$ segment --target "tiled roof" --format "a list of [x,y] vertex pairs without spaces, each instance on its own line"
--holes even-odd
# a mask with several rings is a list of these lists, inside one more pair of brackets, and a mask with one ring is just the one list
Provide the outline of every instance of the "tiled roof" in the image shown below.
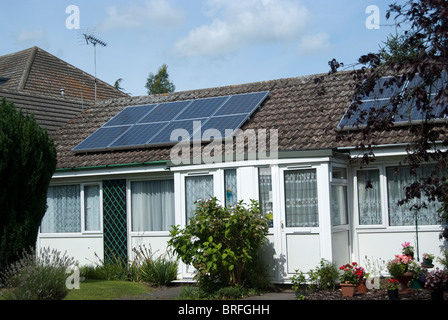
[[[33,47],[22,51],[2,56],[0,56],[0,77],[8,78],[9,80],[0,85],[0,89],[23,91],[29,93],[35,93],[53,95],[61,95],[61,89],[64,89],[65,96],[73,98],[94,101],[95,97],[94,83],[95,78],[91,75],[73,66],[38,47]],[[127,95],[101,80],[97,79],[97,99],[107,99],[127,96]]]
[[[50,134],[54,134],[56,130],[86,108],[94,103],[94,77],[37,47],[33,47],[22,51],[6,55],[0,57],[0,99],[5,97],[7,101],[13,101],[15,106],[27,112],[33,113],[41,127],[47,129]],[[97,79],[97,99],[106,99],[129,96],[102,81]],[[61,95],[61,89],[64,89],[64,96]]]
[[23,112],[33,114],[36,120],[42,128],[46,129],[50,135],[54,135],[57,130],[68,122],[75,116],[92,104],[92,102],[86,101],[85,102],[78,99],[73,99],[66,97],[44,95],[36,93],[28,93],[16,91],[4,90],[0,88],[0,99],[5,98],[6,101],[13,102],[16,108],[21,109]]
[[[336,138],[338,133],[335,129],[348,107],[353,91],[353,79],[350,72],[342,72],[325,78],[324,82],[318,83],[314,81],[315,76],[311,76],[283,79],[239,85],[173,93],[164,95],[157,95],[108,100],[97,103],[94,108],[90,109],[74,118],[72,122],[58,131],[55,141],[58,153],[58,168],[65,169],[151,162],[156,161],[169,160],[171,147],[157,147],[134,150],[128,150],[88,153],[73,153],[72,149],[127,106],[222,96],[261,91],[270,91],[269,96],[247,122],[243,125],[242,129],[278,129],[279,151],[294,151],[328,149],[333,149],[337,147],[348,146],[348,142],[338,142]],[[386,143],[396,143],[405,141],[406,136],[399,130],[391,134],[385,134],[380,140]]]

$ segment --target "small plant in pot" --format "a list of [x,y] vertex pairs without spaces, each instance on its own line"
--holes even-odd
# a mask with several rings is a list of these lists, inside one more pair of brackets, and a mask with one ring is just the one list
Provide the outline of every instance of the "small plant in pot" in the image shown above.
[[342,291],[342,295],[345,297],[352,297],[356,288],[356,286],[359,282],[359,278],[355,271],[355,267],[357,267],[357,263],[353,262],[352,264],[348,263],[340,267],[339,269],[343,272],[340,278],[341,282],[340,284]]
[[435,257],[433,254],[425,253],[423,255],[423,261],[422,266],[425,267],[429,267],[429,268],[433,267],[433,263],[432,263]]
[[400,288],[400,284],[398,280],[393,278],[391,278],[387,280],[387,290],[388,296],[390,300],[397,300],[398,298],[398,289]]

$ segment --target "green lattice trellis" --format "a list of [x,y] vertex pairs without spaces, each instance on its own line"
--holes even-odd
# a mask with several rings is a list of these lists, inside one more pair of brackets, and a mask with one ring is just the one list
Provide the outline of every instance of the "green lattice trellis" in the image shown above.
[[113,262],[120,258],[123,262],[127,261],[127,234],[126,211],[126,180],[111,180],[103,182],[103,201],[104,223],[104,258],[105,262]]

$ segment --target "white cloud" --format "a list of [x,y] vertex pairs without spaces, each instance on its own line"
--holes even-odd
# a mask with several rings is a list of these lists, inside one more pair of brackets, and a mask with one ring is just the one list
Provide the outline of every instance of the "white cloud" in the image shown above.
[[208,0],[207,5],[207,15],[214,20],[209,24],[203,25],[191,30],[187,36],[176,43],[176,49],[185,56],[205,55],[216,56],[223,55],[233,52],[246,45],[263,44],[270,44],[297,40],[308,24],[310,17],[309,10],[294,0],[242,0],[238,1],[218,0]]
[[22,30],[16,34],[16,42],[19,43],[27,43],[32,42],[37,40],[41,40],[45,38],[45,32],[42,30],[36,30],[38,29],[30,31],[31,30]]
[[143,27],[149,23],[150,24],[166,28],[177,26],[183,23],[185,17],[183,12],[175,8],[166,0],[148,0],[143,3],[130,2],[124,5],[119,6],[117,5],[110,6],[106,8],[107,17],[100,26],[101,29],[106,30],[116,30],[134,28],[139,28]]
[[319,52],[326,49],[330,48],[331,46],[329,39],[330,37],[328,34],[324,33],[317,33],[319,34],[311,35],[307,35],[303,36],[301,40],[298,48],[300,53],[305,54],[311,54]]

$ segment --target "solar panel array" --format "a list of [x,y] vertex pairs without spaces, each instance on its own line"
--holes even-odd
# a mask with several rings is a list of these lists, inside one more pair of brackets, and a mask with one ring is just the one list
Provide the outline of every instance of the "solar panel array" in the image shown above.
[[[214,134],[219,134],[223,138],[230,138],[236,130],[240,128],[267,97],[270,92],[264,91],[237,95],[191,100],[127,107],[72,150],[76,152],[98,151],[136,148],[166,145],[177,143],[179,138],[192,141],[196,140],[196,136],[202,137],[202,133],[209,129],[215,129]],[[174,131],[178,128],[182,131]]]
[[[417,74],[411,81],[407,81],[403,84],[399,86],[395,83],[387,87],[388,77],[380,78],[376,83],[373,89],[369,94],[362,97],[361,101],[356,112],[352,112],[350,105],[337,128],[351,128],[366,125],[362,120],[361,115],[365,117],[372,111],[378,110],[383,107],[390,110],[392,109],[390,102],[391,98],[397,95],[403,95],[406,91],[423,84],[423,79]],[[403,99],[403,100],[394,119],[394,123],[406,123],[425,120],[428,115],[416,106],[416,102]],[[430,87],[425,88],[430,95],[430,100],[433,105],[431,115],[434,118],[440,118],[444,107],[439,105],[435,105],[433,101],[437,93],[447,82],[447,73],[443,72],[440,78]]]

